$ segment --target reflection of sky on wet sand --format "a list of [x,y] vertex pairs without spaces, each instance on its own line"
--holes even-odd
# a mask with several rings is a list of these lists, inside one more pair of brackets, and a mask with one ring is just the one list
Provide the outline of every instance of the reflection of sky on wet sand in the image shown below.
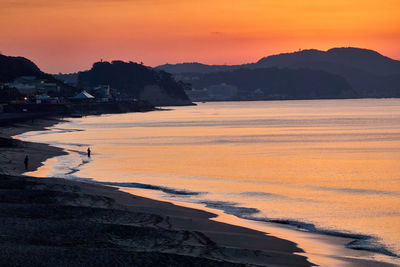
[[[90,162],[81,166],[74,176],[94,178],[99,181],[148,184],[204,193],[189,197],[191,202],[212,201],[234,202],[240,207],[254,208],[261,212],[251,215],[258,218],[285,219],[311,223],[326,230],[366,234],[375,236],[393,251],[400,253],[400,176],[400,100],[365,100],[290,101],[218,103],[208,103],[193,107],[179,107],[171,111],[110,115],[77,119],[56,126],[53,134],[40,135],[33,133],[28,140],[54,143],[68,149],[85,152],[87,144],[92,147],[93,156]],[[70,164],[78,157],[81,164],[85,159],[84,153],[75,155]],[[83,129],[86,131],[64,131],[69,129]]]

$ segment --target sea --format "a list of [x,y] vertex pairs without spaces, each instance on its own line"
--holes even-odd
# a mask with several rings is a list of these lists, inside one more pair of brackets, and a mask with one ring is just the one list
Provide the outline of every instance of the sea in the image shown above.
[[[28,174],[49,177],[62,177],[137,190],[142,195],[179,203],[186,203],[225,213],[246,220],[287,225],[298,230],[348,238],[353,240],[344,245],[349,248],[373,251],[398,260],[400,253],[400,99],[354,99],[348,100],[259,101],[243,102],[219,102],[197,103],[197,106],[171,107],[158,111],[69,118],[45,131],[25,133],[17,137],[24,140],[47,143],[65,149],[69,154],[46,161],[44,166],[37,171]],[[92,153],[89,159],[86,152],[89,146]]]

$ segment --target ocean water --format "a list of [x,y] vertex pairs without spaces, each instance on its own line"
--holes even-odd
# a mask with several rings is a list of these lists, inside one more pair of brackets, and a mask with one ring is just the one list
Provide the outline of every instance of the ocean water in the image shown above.
[[[273,222],[292,225],[300,230],[355,238],[347,247],[375,251],[397,258],[400,253],[400,99],[360,99],[356,100],[332,100],[198,103],[198,106],[178,107],[163,111],[85,117],[58,124],[49,131],[25,133],[19,137],[27,140],[47,143],[64,148],[71,153],[48,162],[39,175],[88,180],[126,188],[138,188],[160,198],[198,204],[246,219]],[[92,158],[88,159],[85,152],[89,145],[92,151]]]

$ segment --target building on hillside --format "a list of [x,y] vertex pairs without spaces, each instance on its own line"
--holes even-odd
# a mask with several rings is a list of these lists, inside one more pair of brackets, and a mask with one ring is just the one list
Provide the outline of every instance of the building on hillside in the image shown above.
[[222,84],[208,86],[207,89],[208,93],[210,97],[210,100],[231,100],[235,98],[237,96],[238,90],[236,86],[225,84],[227,83],[220,83]]
[[38,82],[36,81],[38,81],[36,76],[23,76],[16,78],[14,81],[14,83],[27,84],[34,84]]
[[13,81],[12,83],[6,83],[5,85],[10,88],[14,88],[17,89],[20,94],[26,96],[33,96],[36,92],[36,77],[34,76],[21,76]]
[[44,80],[39,84],[37,86],[37,93],[42,93],[46,94],[50,92],[57,93],[61,92],[60,91],[60,86],[59,86],[55,83],[49,83]]
[[37,79],[37,77],[33,76],[22,76],[12,81],[14,82],[10,83],[4,84],[10,88],[14,88],[18,90],[20,94],[21,94],[25,96],[32,96],[36,94],[46,94],[50,92],[59,93],[60,91],[60,87],[55,83],[49,83],[45,80],[41,79]]
[[112,98],[111,94],[111,90],[109,85],[99,85],[91,90],[91,91],[96,98],[103,102],[108,102]]
[[210,96],[207,89],[205,88],[198,90],[194,88],[190,89],[192,90],[185,90],[186,95],[188,96],[190,100],[194,102],[205,101],[210,100]]
[[83,91],[71,98],[70,99],[71,101],[78,102],[92,102],[95,98],[95,97],[87,92],[88,91],[83,90]]
[[26,96],[30,96],[35,95],[36,91],[37,91],[35,85],[23,84],[16,83],[12,83],[7,85],[8,87],[17,89],[20,94]]
[[101,96],[102,97],[109,97],[110,95],[110,86],[108,85],[100,85],[94,88],[95,92]]

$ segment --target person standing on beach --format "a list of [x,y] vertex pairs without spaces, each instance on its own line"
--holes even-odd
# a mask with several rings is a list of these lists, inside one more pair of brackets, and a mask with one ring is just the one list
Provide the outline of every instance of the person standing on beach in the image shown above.
[[29,158],[28,155],[26,155],[24,160],[25,170],[29,170],[28,169]]
[[90,159],[91,155],[91,152],[90,147],[88,147],[87,151],[87,155]]

